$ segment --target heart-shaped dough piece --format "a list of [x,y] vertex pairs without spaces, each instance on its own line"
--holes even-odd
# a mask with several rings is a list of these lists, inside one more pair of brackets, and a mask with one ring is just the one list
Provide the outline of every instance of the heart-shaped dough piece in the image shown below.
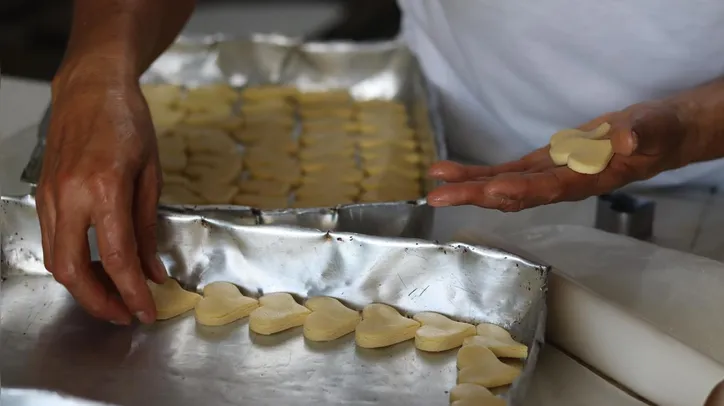
[[463,345],[476,345],[483,346],[491,350],[497,357],[506,358],[514,358],[523,359],[527,358],[528,350],[527,346],[514,340],[508,331],[503,328],[493,324],[485,323],[477,325],[477,335],[464,340]]
[[304,324],[305,320],[311,312],[308,308],[298,304],[290,294],[286,293],[273,293],[264,296],[259,299],[260,307],[251,312],[250,317],[249,328],[256,333],[264,335],[270,335],[296,327]]
[[214,282],[204,287],[203,291],[204,297],[196,304],[195,311],[195,316],[198,323],[209,326],[218,326],[227,324],[247,316],[255,309],[259,307],[257,299],[244,296],[235,285],[225,282]]
[[336,339],[354,331],[361,320],[359,312],[344,306],[339,300],[329,297],[314,297],[307,300],[305,304],[312,312],[306,319],[304,323],[304,336],[311,341],[330,341]]
[[604,123],[595,129],[587,132],[574,129],[569,129],[563,130],[555,134],[551,137],[549,154],[554,163],[559,166],[566,165],[572,170],[584,174],[595,174],[604,170],[613,156],[613,151],[611,141],[607,139],[600,139],[607,134],[610,129],[609,123]]
[[187,291],[182,288],[176,280],[169,278],[162,284],[156,284],[152,282],[147,282],[156,307],[157,315],[157,320],[165,320],[175,317],[193,309],[201,298],[199,294]]
[[493,396],[494,397],[476,398],[467,398],[456,401],[450,404],[452,406],[506,406],[507,404],[505,399],[500,398]]
[[439,352],[444,351],[461,346],[465,338],[472,336],[476,334],[475,326],[471,324],[455,321],[448,318],[440,314],[431,312],[423,312],[415,315],[413,319],[421,323],[421,327],[416,331],[415,338],[415,346],[422,351],[435,352]]
[[549,143],[552,147],[562,141],[572,138],[580,138],[592,140],[600,139],[607,135],[611,128],[610,123],[603,123],[591,131],[584,131],[576,129],[566,129],[559,131],[551,136]]
[[480,406],[491,405],[489,406],[498,405],[505,406],[505,400],[497,397],[485,387],[478,385],[467,383],[456,385],[450,392],[450,400],[451,404],[458,404],[457,401],[463,401],[462,405],[469,404]]
[[363,319],[356,328],[355,337],[357,345],[363,348],[377,348],[390,346],[414,338],[415,334],[421,323],[403,316],[394,308],[384,304],[375,303],[369,305],[364,308],[362,313]]
[[490,388],[511,384],[519,375],[521,371],[500,361],[491,350],[483,346],[473,345],[465,345],[458,351],[457,360],[457,365],[459,369],[458,376],[458,384],[466,383],[470,383]]

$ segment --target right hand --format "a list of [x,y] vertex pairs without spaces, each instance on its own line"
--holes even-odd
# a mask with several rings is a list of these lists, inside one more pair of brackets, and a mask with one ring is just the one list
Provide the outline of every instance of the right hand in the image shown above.
[[[157,206],[162,181],[154,130],[149,112],[136,78],[115,74],[113,66],[103,68],[89,67],[59,73],[53,83],[53,104],[41,176],[36,193],[37,209],[40,221],[45,266],[55,279],[66,287],[75,299],[93,316],[119,324],[130,324],[134,315],[144,323],[154,322],[156,315],[155,306],[146,282],[147,278],[161,284],[166,278],[165,268],[157,256],[156,224]],[[93,270],[87,233],[91,226],[95,227],[102,269],[116,287],[108,286]],[[95,68],[97,74],[88,71]]]

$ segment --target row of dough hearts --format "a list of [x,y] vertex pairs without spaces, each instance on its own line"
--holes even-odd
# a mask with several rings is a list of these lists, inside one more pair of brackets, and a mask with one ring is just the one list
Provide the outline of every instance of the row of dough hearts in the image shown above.
[[271,293],[256,299],[244,296],[235,285],[225,282],[213,282],[204,287],[203,296],[183,289],[176,280],[170,278],[163,284],[148,283],[157,309],[157,319],[162,320],[172,318],[194,309],[197,321],[202,325],[220,326],[250,315],[250,329],[258,334],[269,335],[299,326],[304,326],[304,336],[313,341],[330,341],[355,331],[357,344],[365,348],[378,348],[390,346],[414,338],[416,347],[423,351],[439,352],[463,346],[465,341],[475,339],[477,344],[485,346],[499,356],[523,359],[527,357],[527,347],[513,340],[505,329],[489,324],[474,325],[452,320],[441,314],[430,312],[418,313],[411,319],[402,315],[394,308],[386,304],[374,303],[364,307],[362,314],[343,305],[339,300],[329,297],[313,297],[307,300],[304,306],[298,304],[289,293]]
[[458,385],[450,391],[450,400],[453,406],[477,405],[504,405],[505,401],[492,394],[487,388],[495,388],[511,384],[518,376],[522,367],[516,367],[502,362],[497,358],[526,359],[528,354],[528,347],[515,341],[505,329],[492,324],[484,323],[477,326],[452,320],[438,313],[424,312],[416,314],[412,319],[405,317],[392,307],[384,304],[374,303],[363,308],[362,315],[332,297],[311,297],[302,307],[287,293],[273,293],[263,296],[258,300],[242,295],[235,285],[224,282],[214,282],[203,288],[203,296],[182,289],[176,280],[169,279],[165,284],[159,285],[148,282],[157,308],[157,319],[162,320],[174,317],[194,309],[197,322],[204,325],[215,326],[224,325],[249,315],[249,328],[258,334],[269,335],[303,325],[304,337],[312,341],[332,341],[354,331],[357,345],[364,348],[382,348],[415,338],[415,347],[421,350],[431,352],[439,352],[463,346],[457,353]]

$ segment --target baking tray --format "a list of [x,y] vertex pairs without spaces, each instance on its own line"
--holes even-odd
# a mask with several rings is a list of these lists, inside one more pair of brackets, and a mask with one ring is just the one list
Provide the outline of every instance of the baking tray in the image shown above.
[[[410,125],[416,132],[421,143],[432,143],[433,160],[447,159],[447,152],[437,93],[425,78],[417,60],[403,43],[399,40],[367,43],[338,42],[328,43],[311,43],[298,39],[277,35],[256,34],[249,38],[234,38],[219,34],[208,36],[182,36],[163,54],[155,61],[140,80],[145,83],[169,83],[193,87],[217,83],[225,83],[238,87],[266,84],[290,84],[304,91],[320,91],[332,89],[347,89],[355,100],[381,99],[402,101],[406,107],[411,120]],[[396,212],[397,219],[403,211],[410,216],[405,222],[422,226],[415,226],[422,233],[412,236],[423,238],[429,236],[434,211],[427,207],[423,198],[416,201],[400,202],[376,208],[377,213],[385,208]],[[37,184],[40,176],[48,119],[41,123],[38,142],[22,175],[22,180],[33,185]],[[370,224],[363,230],[344,230],[368,233],[377,229],[384,228],[384,224]],[[299,209],[284,209],[286,219],[298,218]],[[423,191],[430,191],[437,183],[433,179],[423,180]],[[408,206],[423,206],[419,211]],[[311,213],[306,210],[304,218],[309,218]],[[277,213],[281,210],[266,211]],[[195,207],[185,207],[191,211]]]
[[[455,350],[432,355],[415,350],[411,341],[384,349],[368,350],[355,347],[352,335],[330,343],[306,343],[299,328],[265,338],[249,332],[244,320],[217,329],[197,326],[192,314],[147,326],[118,327],[93,320],[74,304],[71,296],[44,270],[39,226],[32,197],[4,198],[0,202],[0,226],[3,274],[1,372],[4,385],[54,391],[119,405],[196,406],[200,404],[221,405],[445,405],[456,379]],[[544,337],[548,267],[500,250],[457,243],[441,244],[418,239],[389,238],[288,226],[239,224],[193,214],[161,210],[159,221],[159,252],[171,275],[179,279],[187,289],[198,290],[212,281],[228,281],[241,286],[244,293],[255,296],[276,291],[290,292],[300,299],[317,295],[335,296],[356,309],[372,302],[387,302],[409,315],[422,311],[435,311],[469,322],[491,322],[509,329],[516,338],[531,347],[522,375],[507,392],[510,405],[521,405]]]

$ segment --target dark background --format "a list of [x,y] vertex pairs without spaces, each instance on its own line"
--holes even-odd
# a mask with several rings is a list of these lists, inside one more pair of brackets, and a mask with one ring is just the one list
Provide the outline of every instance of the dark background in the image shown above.
[[[71,23],[72,0],[0,0],[0,59],[3,74],[41,80],[50,80],[57,68],[62,58]],[[398,34],[400,15],[395,0],[227,0],[198,0],[198,8],[221,3],[232,4],[259,4],[268,5],[274,2],[276,7],[283,7],[286,3],[296,5],[325,2],[330,3],[338,3],[345,9],[339,19],[318,32],[310,34],[310,38],[327,40],[334,39],[341,39],[361,41],[391,38]]]

